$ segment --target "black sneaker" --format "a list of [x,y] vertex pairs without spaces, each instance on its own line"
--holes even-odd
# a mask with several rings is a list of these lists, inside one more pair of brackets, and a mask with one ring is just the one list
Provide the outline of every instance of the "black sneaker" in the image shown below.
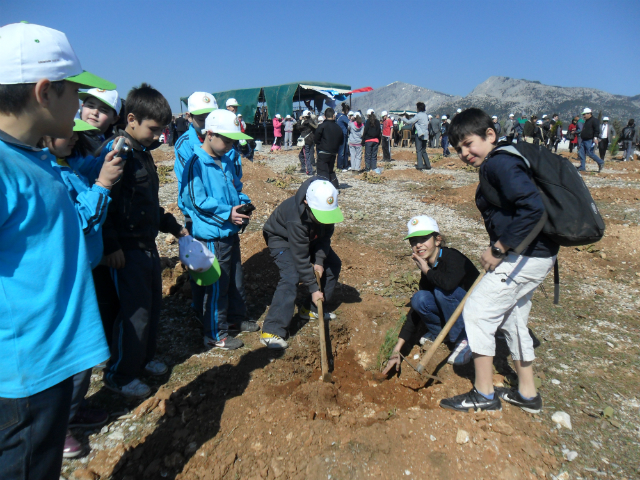
[[498,395],[494,393],[494,399],[488,400],[478,392],[475,387],[467,393],[441,400],[440,405],[443,408],[464,412],[468,412],[471,408],[474,412],[478,409],[483,411],[488,410],[502,410],[501,403]]
[[495,394],[505,401],[519,407],[523,410],[529,413],[539,413],[542,408],[542,400],[539,393],[532,400],[526,400],[522,397],[517,388],[510,389],[502,387],[495,387]]
[[602,171],[604,167],[604,163],[603,163],[599,165],[598,169],[598,173],[602,172]]
[[235,350],[244,346],[244,343],[239,339],[232,337],[228,336],[221,340],[217,341],[209,337],[204,336],[204,346],[209,349]]
[[229,331],[240,332],[255,332],[261,329],[255,321],[242,321],[240,325],[235,324],[229,326]]

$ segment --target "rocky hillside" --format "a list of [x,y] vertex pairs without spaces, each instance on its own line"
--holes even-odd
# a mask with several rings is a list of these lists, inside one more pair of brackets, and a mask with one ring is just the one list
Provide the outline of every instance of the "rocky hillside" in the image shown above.
[[367,109],[372,108],[378,113],[384,110],[410,110],[415,111],[417,101],[423,101],[428,111],[432,111],[444,103],[460,101],[461,97],[446,94],[414,85],[401,82],[394,82],[386,86],[376,89],[371,92],[359,97],[355,97],[352,102],[352,110],[359,110],[366,112]]
[[466,97],[453,96],[400,82],[396,82],[355,99],[352,104],[360,109],[373,108],[378,112],[383,109],[415,109],[415,103],[421,100],[425,102],[429,113],[452,114],[459,108],[479,107],[504,119],[510,113],[520,114],[525,113],[529,115],[536,113],[540,118],[542,114],[560,113],[562,119],[567,119],[581,112],[584,107],[590,107],[596,115],[602,110],[603,115],[626,122],[630,118],[640,118],[640,94],[632,97],[611,94],[597,89],[578,87],[564,87],[544,85],[539,82],[495,76],[488,79],[477,87]]

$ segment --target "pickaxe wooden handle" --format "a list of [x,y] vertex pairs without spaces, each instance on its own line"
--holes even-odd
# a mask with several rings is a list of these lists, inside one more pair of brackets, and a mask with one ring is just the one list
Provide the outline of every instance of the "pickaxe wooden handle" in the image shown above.
[[[323,309],[323,301],[318,299],[317,304],[319,323],[320,346],[321,354],[321,360],[322,378],[323,382],[331,382],[332,378],[329,372],[328,353],[328,347],[326,339],[326,327]],[[319,291],[322,291],[321,286],[321,277],[318,271],[314,270],[318,286]]]

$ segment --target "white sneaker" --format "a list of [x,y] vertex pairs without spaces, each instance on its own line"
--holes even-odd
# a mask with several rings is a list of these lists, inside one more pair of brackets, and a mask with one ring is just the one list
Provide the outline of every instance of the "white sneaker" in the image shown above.
[[145,373],[149,375],[155,376],[159,376],[163,375],[169,371],[167,365],[162,362],[154,360],[151,360],[144,368]]
[[268,348],[273,349],[285,349],[288,347],[288,343],[283,339],[277,335],[271,334],[264,332],[262,332],[260,336],[260,342]]
[[350,167],[348,167],[347,171],[351,171],[353,169]]
[[113,391],[121,394],[127,397],[138,398],[145,398],[150,395],[151,391],[150,387],[139,380],[135,379],[129,383],[121,387],[117,386],[110,385],[108,382],[104,382],[105,387]]
[[455,347],[453,351],[446,362],[453,365],[464,365],[470,362],[472,358],[472,353],[468,344],[468,342],[466,339],[459,342]]
[[426,334],[419,339],[419,342],[420,346],[424,346],[427,343],[432,343],[433,341],[431,337],[427,334]]
[[[298,315],[301,319],[312,320],[318,320],[318,314],[302,306],[300,306],[298,310]],[[334,313],[330,312],[324,312],[324,319],[328,321],[337,319],[337,317]]]
[[343,173],[349,171],[346,169],[342,169],[342,171]]

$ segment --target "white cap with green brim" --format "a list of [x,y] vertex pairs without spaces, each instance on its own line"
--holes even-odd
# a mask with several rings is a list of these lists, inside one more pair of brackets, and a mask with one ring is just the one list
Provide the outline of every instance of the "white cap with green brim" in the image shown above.
[[23,22],[6,25],[0,28],[0,84],[21,84],[36,83],[44,78],[53,81],[69,80],[87,88],[93,87],[108,90],[112,90],[116,88],[114,84],[83,70],[78,59],[65,34],[59,31],[43,26]]
[[89,97],[94,97],[107,105],[111,108],[115,110],[117,116],[120,112],[122,103],[118,93],[116,90],[106,90],[98,88],[88,90],[87,92],[79,92],[79,98],[84,101]]
[[73,129],[74,132],[82,132],[95,131],[99,131],[99,129],[82,120],[78,118],[75,118],[74,121],[75,123]]
[[413,237],[418,237],[430,235],[430,234],[436,232],[440,232],[436,221],[431,217],[424,215],[419,216],[415,216],[410,219],[407,224],[408,232],[407,236],[403,238],[406,240]]
[[218,134],[234,140],[249,139],[253,138],[241,132],[240,125],[236,115],[231,111],[220,109],[210,112],[205,121],[205,127],[202,131],[203,134],[210,132]]
[[226,102],[226,107],[232,106],[237,107],[241,106],[240,105],[235,98],[229,98]]
[[344,219],[343,215],[338,205],[338,192],[331,182],[324,180],[314,180],[309,186],[306,193],[306,201],[317,221],[323,224],[333,224],[342,222]]
[[190,235],[179,238],[179,256],[181,261],[189,270],[190,275],[196,283],[201,286],[205,286],[213,284],[219,279],[221,272],[220,266],[215,254],[208,249],[204,243],[194,238]]
[[188,112],[192,115],[201,115],[207,113],[209,113],[219,108],[218,107],[217,102],[215,98],[212,94],[205,92],[195,92],[189,96],[188,101]]

